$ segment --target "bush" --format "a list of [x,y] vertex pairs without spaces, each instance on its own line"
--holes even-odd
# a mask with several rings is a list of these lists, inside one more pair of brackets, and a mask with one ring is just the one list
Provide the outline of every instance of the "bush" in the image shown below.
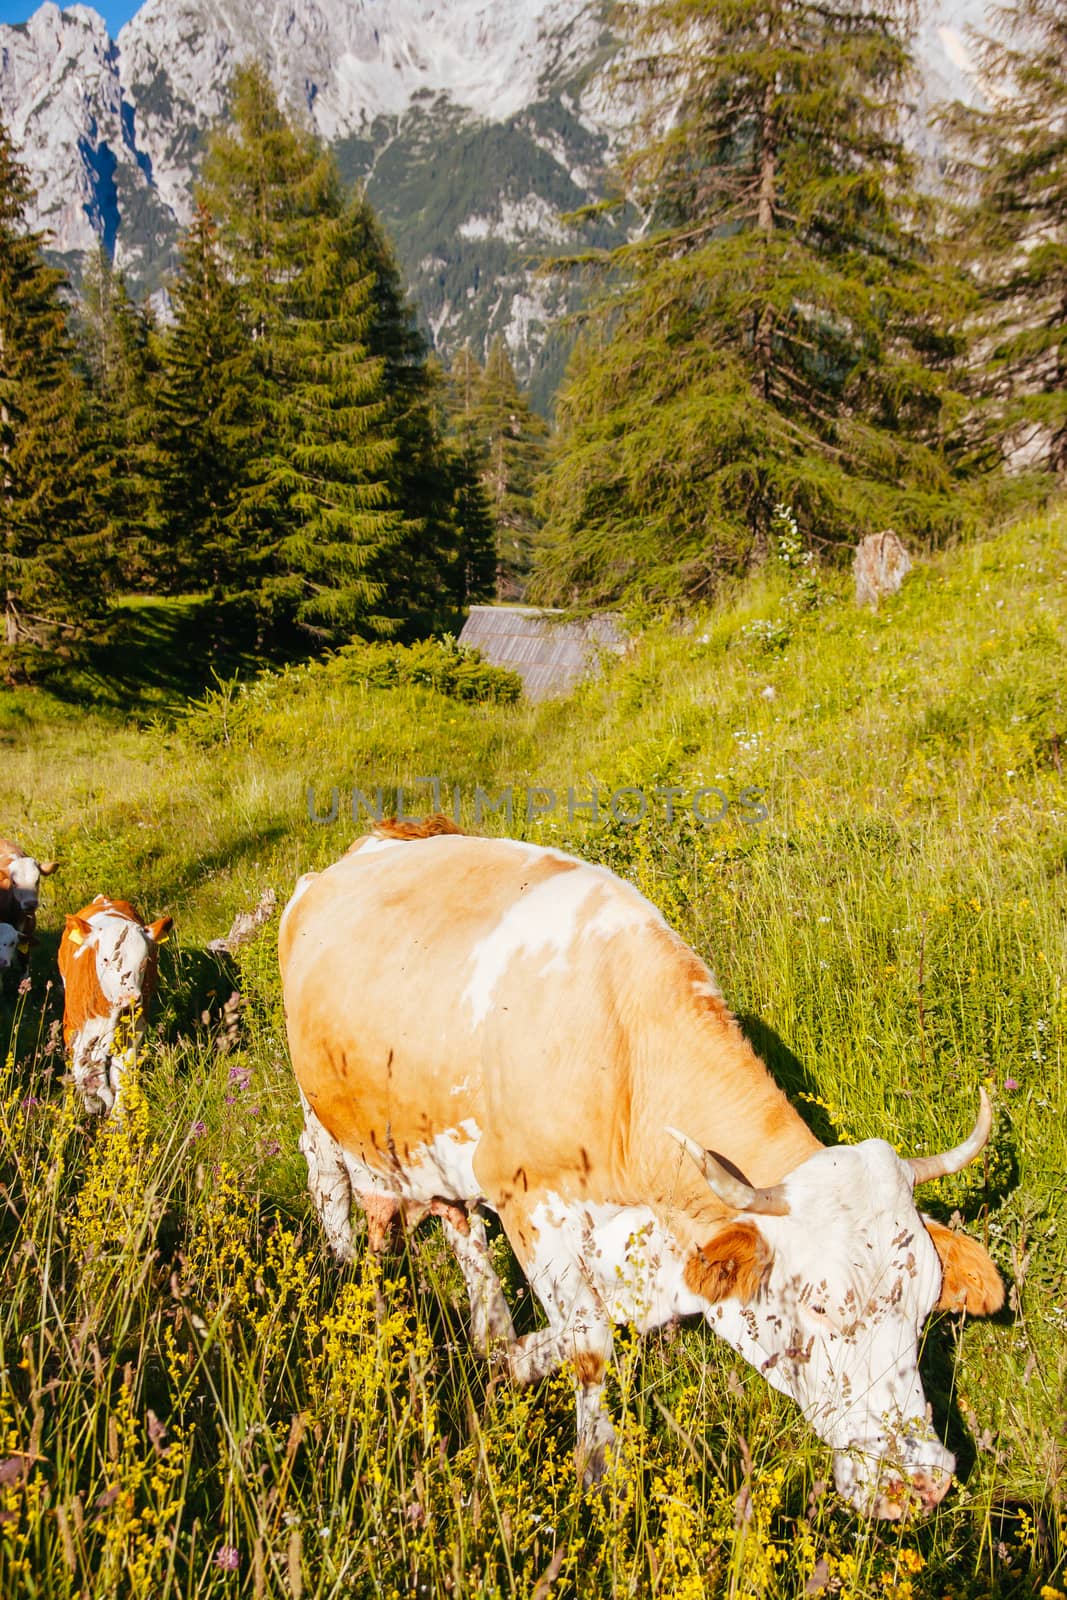
[[383,642],[353,644],[340,649],[324,666],[330,676],[346,683],[364,683],[374,687],[389,687],[402,684],[420,685],[452,698],[469,702],[513,703],[521,697],[522,681],[516,672],[487,663],[477,648],[460,645],[450,634],[440,639],[427,639],[408,646]]

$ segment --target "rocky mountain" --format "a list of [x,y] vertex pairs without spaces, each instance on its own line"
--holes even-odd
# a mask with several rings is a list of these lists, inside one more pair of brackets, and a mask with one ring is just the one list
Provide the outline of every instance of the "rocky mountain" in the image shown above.
[[[34,225],[50,230],[56,251],[76,270],[80,255],[102,241],[138,291],[156,291],[165,280],[179,232],[190,214],[195,175],[206,132],[220,113],[234,64],[253,55],[265,60],[281,96],[335,146],[346,177],[365,179],[371,199],[392,229],[417,305],[439,348],[447,354],[469,337],[478,350],[497,332],[504,334],[521,374],[543,403],[558,373],[561,353],[547,329],[566,304],[565,286],[535,275],[536,260],[575,237],[561,216],[599,197],[620,113],[605,91],[604,68],[614,52],[606,0],[148,0],[113,41],[99,15],[86,5],[60,8],[47,0],[26,23],[0,26],[0,107],[39,191]],[[963,27],[981,16],[982,0],[929,0],[919,46],[928,98],[973,91]],[[610,242],[612,224],[598,224],[597,242]],[[921,114],[915,118],[916,138],[926,141]]]

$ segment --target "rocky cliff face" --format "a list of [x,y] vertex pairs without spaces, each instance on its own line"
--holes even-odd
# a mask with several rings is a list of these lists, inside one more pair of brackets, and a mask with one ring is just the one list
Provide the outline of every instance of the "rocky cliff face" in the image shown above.
[[[193,185],[206,131],[221,112],[233,66],[252,55],[264,60],[283,99],[335,145],[346,176],[365,178],[372,199],[393,230],[418,306],[439,345],[446,353],[470,337],[478,349],[497,331],[504,334],[522,373],[544,397],[558,362],[546,329],[563,304],[564,290],[534,276],[534,260],[569,238],[561,215],[599,196],[612,135],[601,70],[613,52],[605,0],[148,0],[113,42],[98,14],[82,4],[63,11],[49,0],[25,24],[0,27],[0,106],[38,189],[35,224],[52,232],[55,249],[72,262],[101,240],[137,289],[157,289],[173,259],[174,241],[190,213]],[[930,97],[967,91],[970,83],[962,26],[980,18],[983,0],[932,0],[919,43]]]

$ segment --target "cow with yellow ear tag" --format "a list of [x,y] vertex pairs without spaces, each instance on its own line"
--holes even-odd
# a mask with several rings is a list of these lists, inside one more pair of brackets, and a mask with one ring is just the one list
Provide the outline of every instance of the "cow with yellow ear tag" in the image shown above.
[[122,1074],[133,1063],[145,1031],[148,1008],[158,982],[158,950],[169,935],[173,920],[167,915],[145,925],[129,901],[111,899],[101,894],[77,913],[67,916],[59,951],[59,967],[64,986],[64,1039],[75,1082],[88,1110],[110,1112],[120,1101]]

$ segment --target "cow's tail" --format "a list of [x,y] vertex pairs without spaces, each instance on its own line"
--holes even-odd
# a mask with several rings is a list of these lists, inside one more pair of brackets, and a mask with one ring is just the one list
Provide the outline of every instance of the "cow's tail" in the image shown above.
[[461,835],[466,832],[444,813],[437,812],[427,816],[420,821],[401,820],[394,816],[382,819],[374,824],[372,831],[373,837],[408,841],[450,834]]

